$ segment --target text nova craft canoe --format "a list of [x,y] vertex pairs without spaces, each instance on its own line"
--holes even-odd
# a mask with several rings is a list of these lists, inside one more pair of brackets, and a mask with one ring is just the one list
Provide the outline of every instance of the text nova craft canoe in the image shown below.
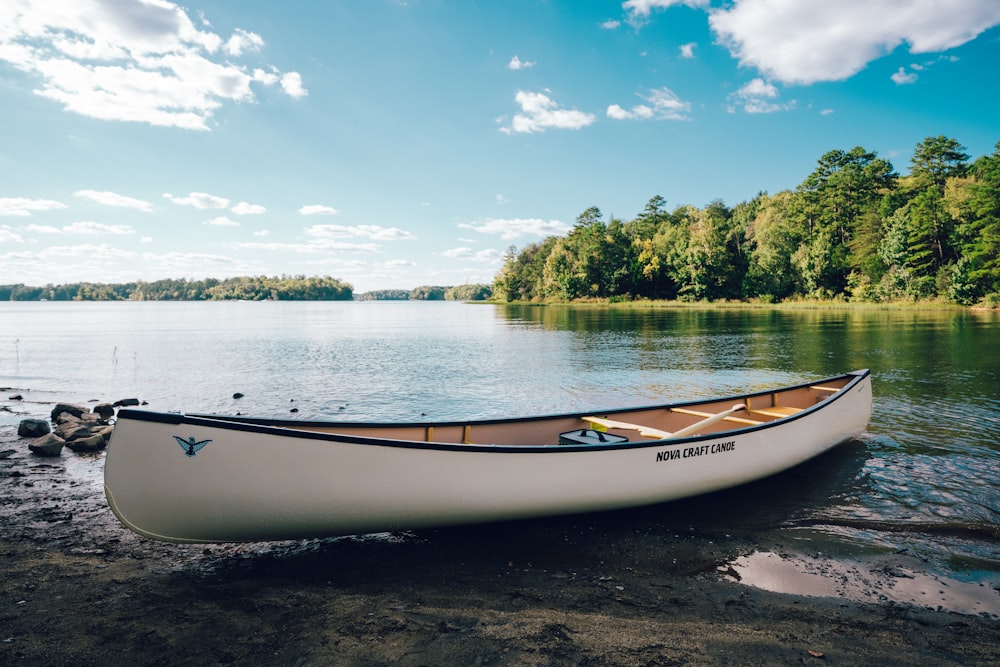
[[542,417],[437,423],[375,423],[291,421],[217,415],[187,415],[128,410],[120,411],[106,457],[105,488],[110,508],[127,527],[146,537],[175,542],[227,542],[281,540],[388,531],[627,508],[663,502],[732,487],[785,471],[863,433],[870,419],[872,399],[870,371],[862,370],[810,383],[713,400]]

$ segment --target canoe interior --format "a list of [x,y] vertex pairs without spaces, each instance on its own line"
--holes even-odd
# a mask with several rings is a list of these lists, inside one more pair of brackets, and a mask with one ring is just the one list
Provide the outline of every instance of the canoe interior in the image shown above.
[[[198,419],[228,423],[237,428],[261,427],[306,435],[323,434],[352,437],[362,440],[515,447],[522,446],[555,446],[560,444],[560,434],[587,429],[599,430],[632,444],[659,441],[741,404],[744,408],[681,437],[700,437],[771,424],[777,421],[797,418],[810,409],[835,398],[847,387],[869,374],[865,370],[798,386],[702,402],[694,402],[627,409],[503,420],[464,421],[439,423],[379,423],[296,421],[214,415],[196,415]],[[627,425],[606,427],[589,421],[590,417]]]

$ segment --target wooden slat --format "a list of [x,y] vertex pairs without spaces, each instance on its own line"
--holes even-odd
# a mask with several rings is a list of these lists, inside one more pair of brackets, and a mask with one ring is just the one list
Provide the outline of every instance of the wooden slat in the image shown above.
[[822,386],[815,385],[817,386],[810,386],[810,389],[835,393],[841,391],[842,388]]
[[752,414],[759,414],[774,417],[781,418],[790,416],[802,411],[803,409],[785,406],[774,406],[769,408],[759,409],[753,409],[749,411]]
[[585,421],[602,428],[615,428],[627,430],[637,430],[643,436],[654,438],[671,438],[691,435],[718,422],[727,420],[753,424],[760,424],[761,422],[732,417],[732,413],[745,410],[745,405],[737,404],[719,413],[707,413],[683,409],[670,409],[674,411],[704,418],[700,421],[682,428],[674,432],[670,432],[642,425],[591,416],[581,418]]
[[[708,418],[708,417],[715,416],[711,413],[683,408],[670,408],[670,411],[679,413]],[[763,423],[762,421],[743,418],[742,417],[728,416],[723,420],[750,425],[758,425]]]
[[666,438],[673,435],[669,432],[646,426],[602,418],[594,416],[585,416],[581,420],[606,428],[615,428],[627,430],[637,430],[642,435],[646,437],[657,438]]
[[683,408],[669,408],[670,411],[694,416],[707,417],[712,416],[712,413],[710,413]]

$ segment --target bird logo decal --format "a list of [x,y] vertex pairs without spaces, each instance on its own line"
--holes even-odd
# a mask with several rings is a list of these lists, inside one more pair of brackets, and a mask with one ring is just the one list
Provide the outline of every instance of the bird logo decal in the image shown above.
[[192,457],[206,445],[213,441],[209,439],[199,441],[194,437],[192,436],[186,439],[177,436],[173,436],[181,448],[185,450],[185,456]]

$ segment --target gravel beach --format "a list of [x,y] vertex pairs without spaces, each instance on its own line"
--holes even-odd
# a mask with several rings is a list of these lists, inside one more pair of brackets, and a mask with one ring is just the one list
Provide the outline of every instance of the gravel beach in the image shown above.
[[[365,537],[262,544],[191,546],[157,543],[132,534],[114,520],[102,490],[103,453],[37,457],[11,424],[0,427],[0,665],[315,665],[785,665],[996,665],[1000,636],[1000,619],[993,613],[964,614],[872,596],[873,603],[842,597],[775,593],[745,585],[729,563],[763,551],[794,562],[768,534],[740,534],[666,522],[663,506],[622,512]],[[865,566],[865,586],[886,588],[916,565],[890,556]],[[816,571],[843,578],[844,568],[811,557]],[[681,515],[686,505],[675,502],[668,513]]]

